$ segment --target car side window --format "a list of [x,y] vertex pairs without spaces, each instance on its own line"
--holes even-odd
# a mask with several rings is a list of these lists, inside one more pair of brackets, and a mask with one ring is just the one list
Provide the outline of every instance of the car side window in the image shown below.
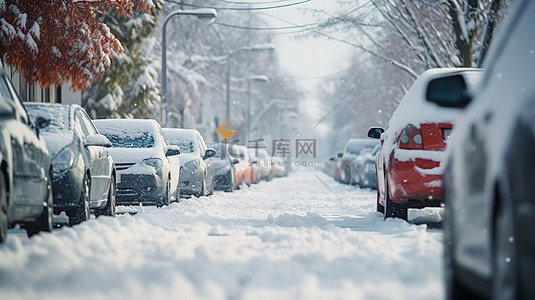
[[83,119],[79,109],[75,111],[75,117],[74,115],[75,123],[74,130],[79,134],[83,136],[85,138],[88,134],[89,136],[89,131],[83,121]]
[[89,134],[87,135],[93,135],[98,134],[98,132],[91,120],[84,111],[79,109],[78,111],[80,114],[84,130]]
[[6,98],[6,99],[10,100],[14,107],[17,111],[17,115],[20,117],[20,121],[26,124],[29,124],[29,118],[25,108],[15,91],[11,85],[9,79],[4,76],[0,76],[0,94]]

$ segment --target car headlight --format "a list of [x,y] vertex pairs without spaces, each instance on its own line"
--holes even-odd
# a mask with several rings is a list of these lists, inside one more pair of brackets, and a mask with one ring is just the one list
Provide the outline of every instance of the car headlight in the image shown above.
[[58,171],[61,171],[69,169],[73,167],[75,163],[76,159],[76,151],[73,145],[69,145],[61,150],[54,158],[52,162],[53,168]]
[[189,169],[195,169],[200,165],[200,161],[198,159],[194,159],[196,160],[193,160],[185,164],[184,166]]
[[163,164],[161,159],[157,158],[149,158],[151,159],[147,159],[143,160],[143,164],[153,167],[157,171],[161,169]]

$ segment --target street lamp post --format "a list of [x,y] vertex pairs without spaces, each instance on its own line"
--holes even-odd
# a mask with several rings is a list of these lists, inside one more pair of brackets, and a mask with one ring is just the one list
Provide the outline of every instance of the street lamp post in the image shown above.
[[251,138],[251,105],[251,82],[253,81],[262,83],[266,83],[270,80],[267,76],[263,75],[253,75],[255,76],[250,76],[247,80],[247,95],[248,99],[247,118],[247,132],[246,137],[248,142]]
[[251,52],[272,51],[276,50],[274,44],[261,44],[259,45],[255,45],[242,48],[236,50],[227,55],[226,61],[227,65],[226,84],[226,119],[229,120],[230,116],[230,81],[231,65],[230,67],[231,60],[234,56],[242,52]]
[[[213,9],[196,9],[194,10],[178,10],[171,13],[164,19],[162,29],[162,63],[161,90],[161,115],[160,120],[167,128],[168,115],[167,90],[167,71],[166,54],[167,50],[166,35],[166,27],[170,19],[175,16],[180,15],[185,15],[194,16],[202,20],[207,20],[205,21],[212,22],[217,16],[217,12]],[[165,114],[165,123],[163,118]]]

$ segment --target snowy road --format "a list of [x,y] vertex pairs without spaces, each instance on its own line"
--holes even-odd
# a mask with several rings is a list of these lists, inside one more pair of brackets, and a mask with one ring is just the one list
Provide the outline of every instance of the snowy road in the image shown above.
[[[319,171],[305,170],[292,173],[288,178],[279,178],[231,193],[216,192],[214,196],[187,199],[164,208],[148,207],[121,208],[122,211],[140,211],[133,215],[126,213],[113,218],[100,217],[71,228],[66,227],[28,239],[18,229],[11,229],[6,243],[0,246],[0,299],[280,299],[443,299],[441,259],[442,249],[442,232],[436,228],[428,230],[426,225],[409,224],[400,220],[383,220],[382,215],[375,212],[375,192],[339,184]],[[412,221],[432,221],[438,217],[437,213],[418,217]]]

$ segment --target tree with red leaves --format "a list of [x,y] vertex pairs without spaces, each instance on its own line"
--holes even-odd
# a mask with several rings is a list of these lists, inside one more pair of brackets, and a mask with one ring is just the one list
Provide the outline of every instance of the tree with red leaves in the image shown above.
[[118,15],[133,14],[134,9],[149,10],[153,5],[151,0],[0,0],[0,56],[6,63],[19,69],[28,82],[37,82],[42,86],[47,86],[53,83],[59,84],[70,81],[75,90],[84,89],[89,82],[94,82],[111,65],[111,57],[116,53],[121,53],[123,49],[119,41],[102,21],[100,15],[111,9]]

